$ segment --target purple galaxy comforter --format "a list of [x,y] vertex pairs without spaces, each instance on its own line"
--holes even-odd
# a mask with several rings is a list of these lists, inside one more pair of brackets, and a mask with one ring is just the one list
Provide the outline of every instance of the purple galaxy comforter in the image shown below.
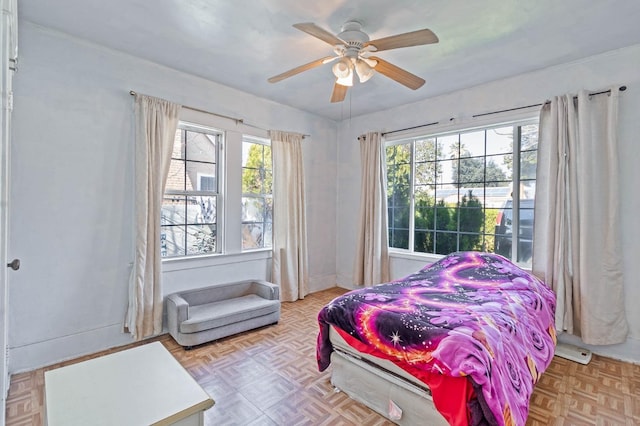
[[472,382],[481,409],[467,417],[477,417],[479,411],[484,413],[484,422],[502,425],[524,425],[528,415],[529,401],[534,385],[553,358],[556,339],[554,325],[555,295],[543,282],[499,255],[475,252],[458,252],[450,255],[410,276],[396,281],[350,292],[335,299],[321,310],[318,317],[320,328],[317,351],[318,363],[321,372],[329,366],[332,348],[329,338],[329,324],[339,328],[358,341],[372,347],[372,351],[401,365],[409,365],[414,369],[456,377],[466,376]]

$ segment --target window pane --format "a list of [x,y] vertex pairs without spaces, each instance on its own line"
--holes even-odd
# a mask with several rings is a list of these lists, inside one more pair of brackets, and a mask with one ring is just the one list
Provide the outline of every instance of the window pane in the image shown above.
[[436,160],[436,138],[429,138],[431,139],[419,140],[415,141],[415,161],[419,162],[434,161]]
[[458,251],[457,240],[457,234],[455,233],[437,232],[435,235],[435,254],[449,254],[453,252]]
[[394,165],[388,168],[388,174],[387,178],[389,184],[398,185],[406,185],[410,184],[411,168],[409,164],[402,164],[400,165]]
[[532,253],[532,246],[534,226],[534,200],[521,200],[519,212],[520,212],[519,221],[519,229],[517,237],[518,243],[518,261],[521,262],[527,263],[531,261]]
[[440,159],[459,158],[459,137],[456,133],[455,135],[443,136],[437,138],[437,157],[440,161]]
[[486,146],[487,155],[500,154],[507,154],[512,155],[513,151],[513,126],[489,129],[486,132],[487,141]]
[[186,244],[187,255],[194,255],[212,253],[216,252],[216,225],[187,225],[187,240]]
[[482,206],[479,202],[477,206],[473,206],[465,207],[463,206],[459,208],[460,230],[462,232],[480,232],[484,231],[484,214]]
[[264,248],[268,248],[272,247],[273,235],[272,237],[273,230],[273,226],[272,222],[268,222],[264,224],[264,233],[263,238]]
[[434,233],[425,231],[416,231],[414,234],[414,251],[419,252],[428,253],[432,253],[433,249]]
[[258,194],[262,193],[262,179],[261,174],[259,169],[243,168],[242,173],[242,193],[245,194],[251,193]]
[[527,179],[536,179],[537,151],[526,151],[521,153],[520,158],[520,174],[522,180]]
[[396,229],[390,228],[389,233],[389,241],[390,247],[405,249],[409,248],[408,244],[409,242],[409,229]]
[[536,150],[538,145],[538,124],[527,125],[521,126],[521,150]]
[[251,223],[247,224],[242,224],[242,249],[255,249],[264,247],[264,224],[260,223]]
[[161,209],[161,225],[169,225],[184,224],[186,215],[186,196],[165,196],[163,199],[163,203]]
[[406,206],[410,205],[410,186],[402,186],[398,185],[388,189],[388,197],[389,205],[397,207],[400,206]]
[[[458,170],[454,170],[454,174],[452,175],[453,181],[458,183],[462,186],[473,187],[484,186],[483,184],[485,176],[485,166],[483,158],[461,158],[456,166],[454,162],[454,169],[460,168]],[[468,183],[478,183],[481,185],[468,185]],[[456,171],[458,172],[456,177]]]
[[449,184],[457,182],[458,170],[458,160],[445,160],[439,162],[441,169],[440,168],[441,173],[438,173],[436,179],[437,184]]
[[416,163],[415,170],[415,185],[426,184],[434,184],[436,176],[436,167],[437,163],[433,162],[428,162],[424,163]]
[[460,136],[460,157],[485,156],[485,131],[475,131],[477,132],[462,133]]
[[187,130],[186,133],[186,160],[191,161],[209,162],[216,163],[216,136]]
[[186,164],[187,175],[186,178],[186,191],[195,191],[200,190],[199,181],[199,176],[210,176],[208,177],[216,176],[216,164],[193,162],[187,161]]
[[411,149],[409,143],[405,144],[395,145],[387,147],[386,153],[388,165],[407,164],[410,162],[411,156]]
[[409,228],[410,211],[410,207],[408,205],[407,207],[403,207],[390,209],[392,216],[390,222],[394,228]]
[[185,236],[184,227],[180,226],[162,226],[160,238],[161,240],[161,253],[162,257],[184,256],[186,254],[185,245]]
[[184,134],[184,130],[178,128],[176,131],[172,153],[172,158],[176,159],[180,159],[184,160],[185,151],[185,147],[183,139]]
[[451,208],[441,205],[435,208],[435,229],[440,230],[457,230],[457,214],[455,208]]
[[189,196],[188,199],[186,224],[207,224],[216,223],[216,196]]
[[166,186],[167,191],[171,190],[184,191],[186,186],[185,169],[185,162],[181,160],[176,160],[172,159],[170,163],[170,167],[167,179]]
[[497,155],[487,156],[487,182],[498,181],[512,181],[512,170],[513,154],[499,154]]
[[263,222],[265,218],[265,200],[261,197],[242,197],[242,222]]
[[463,234],[459,236],[459,251],[471,251],[482,250],[482,238],[480,234]]
[[[272,189],[273,175],[271,167],[272,162],[270,146],[244,139],[242,157],[242,191],[244,195],[242,199],[242,222],[241,237],[243,250],[271,247],[272,243],[272,218],[273,210]],[[247,194],[255,194],[255,196],[247,196]]]

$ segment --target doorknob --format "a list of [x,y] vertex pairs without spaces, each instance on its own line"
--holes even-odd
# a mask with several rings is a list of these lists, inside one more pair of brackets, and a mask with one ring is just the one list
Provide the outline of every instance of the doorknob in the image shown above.
[[9,267],[14,270],[14,271],[19,269],[20,267],[20,261],[19,259],[15,259],[6,265]]

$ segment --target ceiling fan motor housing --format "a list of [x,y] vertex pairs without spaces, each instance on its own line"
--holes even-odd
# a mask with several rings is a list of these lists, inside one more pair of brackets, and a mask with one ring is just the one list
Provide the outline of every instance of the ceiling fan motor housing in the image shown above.
[[359,52],[362,48],[364,44],[370,40],[369,36],[361,30],[362,26],[360,22],[356,21],[348,21],[342,27],[342,32],[337,35],[338,38],[346,43],[346,49],[345,56],[352,58],[357,58]]

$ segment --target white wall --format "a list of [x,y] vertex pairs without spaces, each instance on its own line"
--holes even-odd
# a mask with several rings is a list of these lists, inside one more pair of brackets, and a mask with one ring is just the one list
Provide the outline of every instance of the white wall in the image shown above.
[[[214,83],[101,47],[21,21],[20,32],[20,68],[15,80],[13,144],[10,209],[11,214],[9,256],[22,259],[22,269],[10,276],[9,342],[11,372],[22,371],[130,342],[130,336],[121,332],[127,301],[127,283],[133,255],[132,224],[133,202],[133,98],[128,94],[131,90],[171,100],[189,106],[239,118],[261,127],[295,131],[312,135],[304,143],[309,228],[310,288],[316,291],[335,285],[336,218],[333,207],[336,197],[337,123]],[[250,278],[270,278],[270,262],[268,252],[218,257],[214,261],[192,260],[164,265],[165,294],[191,286]]]
[[[640,133],[640,72],[640,44],[578,61],[475,87],[393,109],[343,121],[338,132],[338,196],[337,273],[339,286],[351,288],[360,189],[360,168],[357,135],[372,130],[390,131],[437,121],[440,129],[451,127],[470,127],[505,117],[509,114],[497,115],[474,120],[471,115],[539,103],[553,96],[585,89],[600,89],[614,85],[626,84],[628,88],[621,96],[619,122],[619,152],[621,191],[621,225],[623,230],[624,266],[627,316],[631,332],[625,344],[602,347],[590,347],[595,353],[640,363],[640,312],[634,304],[640,299],[640,288],[637,284],[640,268],[637,256],[640,251],[640,222],[637,218],[640,211],[640,199],[637,186],[640,181],[640,167],[636,164],[640,154],[640,145],[637,141]],[[393,257],[392,262],[392,273],[396,278],[417,270],[433,258],[403,258]],[[575,339],[567,339],[574,343],[581,343]],[[430,126],[425,132],[435,129]],[[406,90],[398,85],[398,90]]]

